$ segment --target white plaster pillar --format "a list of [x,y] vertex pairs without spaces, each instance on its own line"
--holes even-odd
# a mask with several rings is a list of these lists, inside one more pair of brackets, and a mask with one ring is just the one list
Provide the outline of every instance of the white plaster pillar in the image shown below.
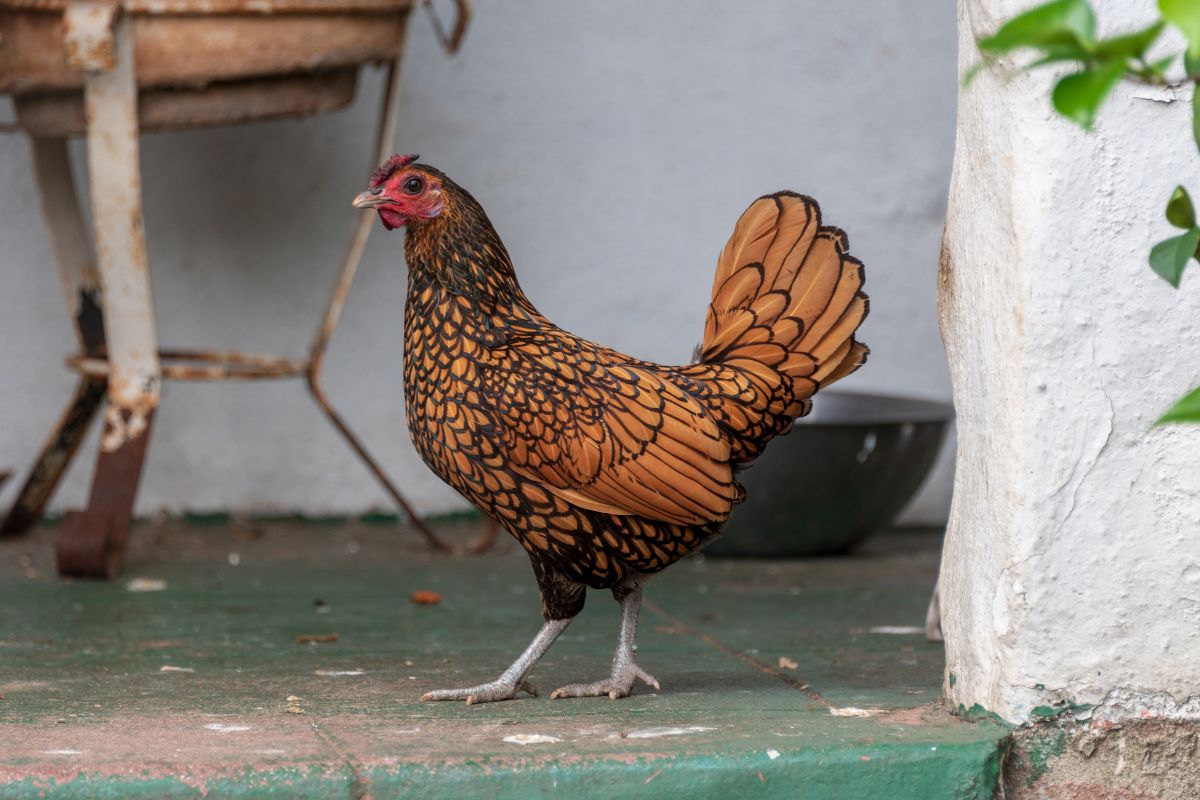
[[[1200,380],[1200,269],[1193,264],[1178,291],[1150,271],[1146,258],[1153,243],[1178,233],[1163,220],[1163,208],[1176,183],[1200,195],[1200,160],[1190,132],[1190,90],[1177,96],[1123,84],[1103,111],[1092,135],[1053,113],[1049,99],[1054,75],[1044,71],[1010,80],[987,70],[960,92],[956,151],[939,284],[939,321],[951,366],[959,436],[955,492],[941,575],[943,624],[947,653],[946,693],[955,705],[980,706],[1011,721],[1026,721],[1035,707],[1093,703],[1105,715],[1200,715],[1200,425],[1151,428],[1155,418]],[[959,0],[960,74],[979,58],[973,41],[1029,6],[1029,0]],[[1146,25],[1154,4],[1095,0],[1103,35]]]

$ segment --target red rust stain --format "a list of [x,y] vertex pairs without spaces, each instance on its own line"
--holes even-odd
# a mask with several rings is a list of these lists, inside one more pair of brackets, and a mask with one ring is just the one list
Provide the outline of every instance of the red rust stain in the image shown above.
[[435,605],[441,602],[442,596],[435,591],[422,589],[414,591],[410,595],[410,601],[415,604],[420,605]]

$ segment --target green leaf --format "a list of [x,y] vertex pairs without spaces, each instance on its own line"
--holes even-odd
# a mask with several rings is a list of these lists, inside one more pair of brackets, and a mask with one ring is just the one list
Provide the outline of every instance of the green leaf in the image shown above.
[[967,69],[962,78],[962,86],[965,88],[969,86],[977,76],[987,65],[985,62],[978,62]]
[[1149,47],[1161,33],[1166,23],[1161,20],[1155,24],[1136,32],[1100,41],[1095,48],[1095,55],[1099,57],[1115,57],[1142,58]]
[[1152,248],[1149,258],[1152,269],[1174,287],[1178,288],[1183,272],[1189,260],[1195,255],[1197,247],[1200,242],[1200,228],[1193,228],[1180,236],[1171,238],[1158,243]]
[[1077,61],[1086,62],[1092,59],[1092,54],[1077,43],[1073,42],[1046,44],[1041,47],[1042,52],[1041,57],[1027,67],[1030,69],[1047,64],[1068,61]]
[[1193,204],[1188,193],[1184,187],[1180,185],[1174,191],[1166,208],[1166,218],[1174,226],[1185,230],[1189,230],[1195,227],[1195,216]]
[[1149,64],[1150,69],[1156,74],[1163,77],[1167,71],[1178,56],[1178,54],[1174,54],[1155,61]]
[[1064,116],[1074,121],[1087,130],[1091,130],[1097,113],[1100,107],[1126,72],[1126,64],[1123,59],[1108,62],[1064,77],[1055,86],[1052,98],[1055,109]]
[[1192,116],[1193,138],[1200,150],[1200,85],[1194,85],[1193,89],[1192,112]]
[[1178,401],[1160,419],[1156,421],[1155,426],[1173,422],[1200,422],[1200,387],[1197,387]]
[[1080,52],[1089,52],[1094,43],[1095,31],[1095,16],[1087,0],[1055,0],[1034,8],[1011,19],[993,34],[977,41],[981,50],[995,54],[1001,54],[1025,47],[1038,48],[1075,46]]
[[1158,0],[1159,9],[1165,19],[1179,29],[1183,34],[1188,43],[1188,53],[1194,58],[1200,58],[1200,4],[1194,0]]
[[1194,56],[1189,52],[1185,50],[1184,58],[1185,71],[1189,77],[1200,77],[1200,56]]

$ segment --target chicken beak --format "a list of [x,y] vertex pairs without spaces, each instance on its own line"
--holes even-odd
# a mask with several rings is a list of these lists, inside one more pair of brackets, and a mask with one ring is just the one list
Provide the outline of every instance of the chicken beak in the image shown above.
[[383,205],[389,202],[389,198],[383,194],[381,190],[369,190],[363,192],[356,196],[352,202],[353,207],[359,209],[375,208]]

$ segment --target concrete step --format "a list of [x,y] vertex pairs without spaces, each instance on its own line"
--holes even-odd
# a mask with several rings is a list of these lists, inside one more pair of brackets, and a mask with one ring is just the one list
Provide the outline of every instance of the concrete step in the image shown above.
[[[549,700],[554,686],[606,675],[616,633],[616,605],[607,593],[593,592],[587,608],[532,675],[542,696],[497,704],[419,703],[425,690],[490,681],[526,644],[540,623],[538,594],[524,552],[506,539],[496,555],[460,559],[430,553],[402,526],[367,522],[198,524],[179,521],[138,527],[125,576],[113,583],[58,581],[50,563],[52,529],[0,547],[0,798],[186,797],[387,798],[677,797],[814,798],[991,798],[1007,731],[991,722],[965,723],[939,704],[943,651],[919,633],[936,565],[939,535],[885,534],[849,558],[770,562],[692,557],[648,585],[638,661],[663,684],[661,693],[639,686],[630,699]],[[437,592],[441,602],[423,606],[409,600],[416,589]],[[444,525],[451,535],[469,537],[476,522]]]

